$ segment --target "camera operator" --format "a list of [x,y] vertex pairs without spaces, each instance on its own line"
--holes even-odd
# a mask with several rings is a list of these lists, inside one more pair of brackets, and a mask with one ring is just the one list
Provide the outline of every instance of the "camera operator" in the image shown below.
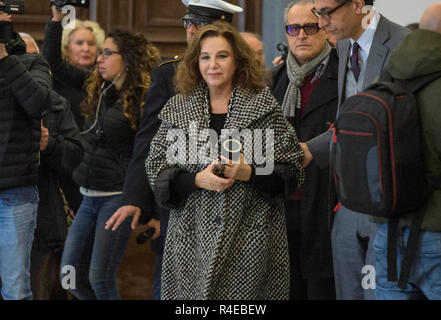
[[[38,199],[37,182],[40,158],[41,119],[43,111],[51,105],[51,98],[50,91],[52,84],[48,65],[44,58],[36,55],[26,53],[26,45],[20,36],[13,31],[9,33],[11,40],[6,43],[0,43],[0,172],[0,276],[2,280],[2,297],[7,300],[32,299],[32,294],[30,284],[30,254],[37,215]],[[11,29],[11,16],[0,10],[0,30],[3,41],[6,31]]]

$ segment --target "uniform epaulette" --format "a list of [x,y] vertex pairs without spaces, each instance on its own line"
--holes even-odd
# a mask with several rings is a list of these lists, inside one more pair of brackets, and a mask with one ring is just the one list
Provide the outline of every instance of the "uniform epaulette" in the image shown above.
[[159,66],[162,66],[169,63],[173,62],[177,62],[183,59],[182,58],[182,57],[178,55],[177,55],[172,58],[174,59],[167,60],[160,63]]

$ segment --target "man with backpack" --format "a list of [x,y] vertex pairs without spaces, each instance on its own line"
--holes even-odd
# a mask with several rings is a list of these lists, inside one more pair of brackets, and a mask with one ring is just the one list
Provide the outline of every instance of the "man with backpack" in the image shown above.
[[[431,192],[428,199],[420,209],[400,217],[399,222],[399,233],[395,243],[397,250],[397,266],[399,270],[403,271],[406,250],[410,247],[412,229],[416,215],[420,215],[422,219],[419,235],[419,242],[413,254],[413,259],[408,264],[408,281],[402,287],[395,281],[388,281],[388,223],[379,224],[374,246],[376,259],[376,299],[389,300],[441,299],[441,243],[441,75],[441,2],[437,2],[429,7],[422,16],[420,24],[420,29],[407,36],[391,57],[388,69],[391,76],[394,80],[403,81],[410,83],[434,75],[435,79],[424,86],[415,93],[417,108],[419,112],[422,131],[422,154],[424,158],[424,167],[426,184]],[[376,218],[376,222],[382,222]]]
[[[315,0],[313,12],[319,19],[319,26],[324,28],[338,40],[337,49],[339,56],[338,86],[339,96],[339,109],[336,114],[339,115],[341,106],[347,98],[362,91],[367,87],[378,77],[389,60],[391,52],[410,31],[388,20],[373,9],[368,13],[365,6],[373,6],[374,0]],[[337,299],[375,299],[373,286],[363,286],[363,279],[366,275],[366,266],[374,266],[373,242],[377,226],[369,220],[369,216],[342,206],[336,210],[332,232],[332,248],[334,272]],[[329,164],[330,146],[332,139],[332,129],[302,145],[305,153],[304,166],[308,165],[312,158],[320,168],[324,168]],[[357,174],[353,179],[361,179]]]

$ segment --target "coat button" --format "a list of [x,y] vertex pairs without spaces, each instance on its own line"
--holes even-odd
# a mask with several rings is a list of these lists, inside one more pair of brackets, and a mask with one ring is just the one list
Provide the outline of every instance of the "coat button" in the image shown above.
[[215,219],[216,224],[219,225],[222,223],[222,219],[221,216],[217,216]]

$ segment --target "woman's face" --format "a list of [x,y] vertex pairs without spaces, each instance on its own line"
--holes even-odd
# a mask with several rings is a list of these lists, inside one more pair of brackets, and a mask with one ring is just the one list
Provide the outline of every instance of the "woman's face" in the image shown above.
[[109,81],[114,81],[117,75],[119,75],[121,79],[125,73],[125,64],[122,56],[119,52],[119,50],[117,46],[114,42],[112,38],[107,38],[104,42],[100,51],[100,54],[97,59],[98,69],[101,76],[104,80]]
[[90,68],[94,65],[97,53],[97,46],[95,37],[90,29],[83,28],[79,28],[71,33],[69,42],[67,48],[67,54],[69,63],[79,67],[86,68]]
[[231,89],[232,87],[233,79],[236,69],[235,59],[232,47],[226,39],[220,36],[208,37],[201,41],[201,51],[199,59],[199,67],[201,75],[207,84],[210,90],[214,90]]

